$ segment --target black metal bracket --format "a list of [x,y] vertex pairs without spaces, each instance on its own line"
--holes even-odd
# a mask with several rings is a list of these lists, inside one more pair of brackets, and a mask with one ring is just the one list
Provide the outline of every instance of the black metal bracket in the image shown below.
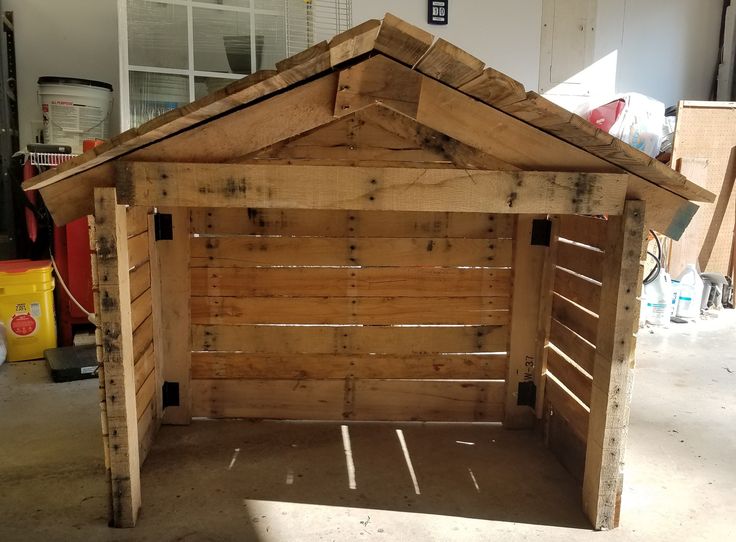
[[536,384],[532,381],[527,381],[518,383],[517,406],[528,406],[535,409],[536,399]]
[[552,227],[552,221],[548,219],[534,219],[532,223],[531,241],[531,245],[542,246],[550,246]]
[[161,213],[154,213],[154,232],[156,241],[163,240],[173,240],[173,223],[171,214]]
[[180,406],[179,386],[179,382],[174,382],[164,381],[162,387],[162,405],[164,409],[170,406]]

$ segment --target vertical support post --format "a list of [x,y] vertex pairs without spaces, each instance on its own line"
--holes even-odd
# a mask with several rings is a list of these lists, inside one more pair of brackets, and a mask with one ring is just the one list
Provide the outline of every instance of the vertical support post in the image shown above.
[[555,274],[556,267],[559,230],[559,216],[549,217],[551,222],[550,245],[543,266],[539,297],[539,314],[536,343],[537,347],[537,358],[538,362],[535,368],[536,394],[535,413],[537,418],[542,419],[544,412],[544,402],[546,378],[548,344],[550,332]]
[[533,220],[547,218],[543,215],[518,215],[515,231],[514,246],[512,305],[510,327],[509,360],[506,383],[504,426],[509,429],[532,428],[535,423],[535,412],[533,403],[536,396],[536,385],[534,380],[538,362],[537,341],[540,304],[539,295],[541,288],[544,263],[549,251],[549,246],[531,244]]
[[623,216],[611,217],[607,231],[597,340],[583,488],[583,509],[596,530],[609,529],[618,526],[623,478],[624,453],[628,429],[635,349],[643,268],[642,263],[645,247],[645,204],[639,201],[626,201]]
[[126,218],[125,208],[116,203],[116,190],[112,188],[95,188],[95,244],[99,307],[97,323],[101,336],[101,352],[103,367],[111,486],[112,492],[112,512],[111,525],[118,527],[131,527],[135,525],[141,504],[139,453],[136,407],[134,366]]
[[[179,406],[167,406],[162,413],[163,424],[184,425],[191,423],[190,369],[191,365],[191,329],[190,305],[191,291],[189,265],[190,261],[190,211],[186,208],[159,208],[158,212],[172,215],[172,239],[155,241],[152,237],[151,276],[155,352],[158,387],[159,392],[163,381],[176,382],[179,386]],[[149,218],[149,231],[154,233],[153,214]]]

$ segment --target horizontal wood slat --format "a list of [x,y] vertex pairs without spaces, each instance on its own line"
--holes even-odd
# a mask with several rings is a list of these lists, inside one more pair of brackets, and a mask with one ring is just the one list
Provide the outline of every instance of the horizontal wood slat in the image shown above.
[[138,420],[142,417],[145,411],[146,406],[151,402],[155,395],[155,385],[156,379],[155,370],[152,370],[146,377],[143,383],[136,393],[136,407]]
[[463,239],[407,239],[371,238],[359,239],[337,238],[250,237],[205,238],[200,237],[191,239],[191,267],[243,267],[276,265],[297,266],[468,266],[507,267],[511,265],[512,241],[507,239],[495,240]]
[[140,462],[143,463],[151,449],[160,424],[159,420],[156,419],[156,402],[154,397],[145,408],[142,415],[137,422],[138,426],[139,458]]
[[192,380],[190,385],[191,393],[191,412],[193,417],[202,417],[223,418],[234,417],[255,418],[336,420],[342,419],[343,407],[344,381],[337,380]]
[[298,380],[311,379],[342,379],[349,377],[375,379],[482,379],[501,380],[505,378],[507,357],[503,355],[425,355],[401,356],[338,354],[314,354],[308,355],[278,354],[203,353],[192,353],[192,379],[293,379]]
[[[613,173],[570,173],[570,163],[560,171],[501,171],[470,169],[328,166],[240,164],[199,164],[121,161],[115,164],[118,172],[117,193],[120,204],[181,207],[248,207],[312,209],[505,213],[618,214],[622,213],[628,182],[628,175]],[[527,141],[524,145],[514,144],[516,148],[527,147]]]
[[560,381],[579,399],[587,406],[590,406],[591,395],[592,391],[592,378],[582,372],[552,348],[549,348],[547,354],[547,370],[553,374]]
[[553,295],[552,310],[552,317],[580,335],[591,343],[595,344],[597,336],[597,332],[598,318],[579,307],[570,301],[556,294]]
[[150,271],[150,262],[146,262],[141,265],[137,266],[134,270],[130,272],[130,286],[131,300],[135,300],[144,292],[149,289],[151,284]]
[[502,214],[375,211],[352,211],[285,209],[196,208],[191,210],[191,228],[194,233],[212,235],[262,235],[334,237],[346,236],[358,237],[457,238],[513,238],[514,215]]
[[248,325],[236,326],[214,325],[192,325],[192,347],[194,351],[236,351],[248,353],[301,354],[387,354],[402,355],[434,353],[506,352],[509,329],[505,326],[424,327],[356,326],[341,327],[315,326],[270,326]]
[[149,315],[143,322],[143,323],[134,330],[133,335],[133,344],[134,360],[138,360],[142,356],[153,340],[153,316]]
[[195,268],[191,270],[192,296],[295,296],[418,297],[427,296],[468,297],[479,296],[508,297],[510,293],[510,270],[502,269],[409,268],[225,268]]
[[508,323],[508,299],[500,297],[448,298],[346,298],[324,297],[278,298],[255,297],[245,298],[223,297],[193,297],[191,301],[191,320],[193,324],[356,324],[382,325],[401,324],[479,324],[500,325]]
[[126,226],[128,239],[148,230],[148,218],[149,208],[144,206],[137,206],[133,207],[126,208]]
[[142,294],[132,301],[131,306],[131,311],[132,329],[135,331],[152,312],[152,294],[150,288],[141,293]]
[[554,345],[572,359],[587,372],[592,375],[593,373],[595,354],[595,346],[586,341],[571,330],[553,318],[551,322],[550,331],[549,342]]
[[554,287],[554,291],[593,312],[597,314],[600,309],[601,286],[582,277],[571,273],[559,268],[555,269]]
[[192,380],[192,415],[217,418],[230,417],[291,419],[356,420],[497,421],[501,421],[503,412],[503,382],[382,380],[356,380],[347,394],[343,380]]
[[153,347],[153,343],[150,343],[148,347],[139,358],[135,362],[135,370],[136,392],[139,390],[154,367],[155,363],[155,359]]
[[133,268],[143,264],[149,260],[149,249],[148,251],[149,236],[148,231],[144,231],[128,239],[128,259],[130,268]]
[[601,283],[602,277],[604,253],[576,245],[560,241],[558,244],[557,255],[557,266],[571,270]]
[[560,217],[560,225],[559,236],[566,239],[594,247],[602,250],[605,246],[608,221],[603,219],[579,215],[564,215]]
[[564,417],[570,425],[573,430],[583,441],[587,441],[588,426],[589,418],[589,411],[582,405],[578,402],[552,378],[548,377],[545,386],[545,393],[546,399],[551,405],[556,415],[560,415]]
[[503,418],[505,386],[503,382],[441,381],[360,380],[356,380],[350,419],[363,420],[469,421],[500,422]]

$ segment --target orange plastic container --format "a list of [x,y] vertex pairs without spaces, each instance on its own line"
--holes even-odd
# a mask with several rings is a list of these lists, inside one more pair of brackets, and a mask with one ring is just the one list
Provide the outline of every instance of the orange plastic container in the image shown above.
[[12,260],[0,262],[0,319],[6,328],[8,361],[18,361],[42,358],[45,349],[55,348],[57,344],[53,297],[54,282],[50,261]]

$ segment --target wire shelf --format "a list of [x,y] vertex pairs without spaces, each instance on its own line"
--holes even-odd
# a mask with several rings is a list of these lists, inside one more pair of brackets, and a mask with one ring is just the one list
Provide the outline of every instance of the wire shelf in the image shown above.
[[32,166],[49,167],[54,167],[78,155],[72,154],[52,153],[30,152],[29,156]]

